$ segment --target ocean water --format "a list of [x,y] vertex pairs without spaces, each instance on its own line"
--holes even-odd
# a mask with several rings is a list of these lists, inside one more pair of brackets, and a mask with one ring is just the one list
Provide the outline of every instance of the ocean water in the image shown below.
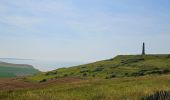
[[21,60],[9,59],[0,59],[0,61],[9,62],[7,63],[22,64],[28,64],[34,66],[34,68],[38,69],[39,70],[44,72],[47,71],[53,70],[59,68],[65,67],[69,67],[79,65],[84,64],[86,63],[78,62],[62,62],[52,61],[38,60],[25,60],[19,59]]

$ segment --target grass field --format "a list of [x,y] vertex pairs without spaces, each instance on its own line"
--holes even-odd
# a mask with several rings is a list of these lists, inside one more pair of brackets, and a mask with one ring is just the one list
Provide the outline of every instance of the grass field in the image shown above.
[[[121,55],[114,58],[106,60],[96,62],[84,65],[76,66],[68,68],[62,68],[47,72],[42,73],[27,77],[23,79],[15,79],[11,81],[7,79],[10,82],[3,81],[2,79],[0,86],[0,100],[59,100],[140,100],[145,97],[149,96],[156,93],[160,91],[165,91],[170,91],[170,55],[147,55],[143,56],[139,55]],[[8,89],[3,90],[4,86]],[[163,92],[163,95],[167,94]],[[164,100],[163,98],[159,100]]]
[[65,81],[61,81],[58,79],[59,82],[57,82],[54,84],[48,85],[44,87],[38,88],[29,89],[9,90],[1,91],[0,94],[0,99],[4,100],[8,99],[9,100],[139,100],[144,97],[154,93],[154,92],[162,90],[170,90],[170,75],[160,75],[154,76],[156,75],[152,76],[132,77],[117,78],[111,79],[84,79],[72,81],[71,80]]
[[153,75],[169,74],[170,72],[170,56],[168,55],[147,55],[143,56],[139,55],[121,55],[114,58],[106,60],[96,62],[88,64],[77,66],[72,67],[68,68],[62,68],[52,71],[40,74],[35,75],[27,78],[32,81],[41,81],[45,79],[46,80],[54,78],[67,77],[71,77],[90,78],[100,78],[107,79],[117,77],[129,77],[149,75]]

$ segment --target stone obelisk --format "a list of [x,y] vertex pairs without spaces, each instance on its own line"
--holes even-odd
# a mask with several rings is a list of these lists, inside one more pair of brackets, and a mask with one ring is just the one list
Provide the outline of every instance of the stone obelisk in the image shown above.
[[142,55],[145,55],[145,43],[143,41],[142,51]]

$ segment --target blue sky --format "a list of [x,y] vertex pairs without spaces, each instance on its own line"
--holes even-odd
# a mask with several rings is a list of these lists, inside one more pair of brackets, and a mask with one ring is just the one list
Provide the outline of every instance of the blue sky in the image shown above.
[[0,43],[1,47],[0,52],[0,57],[10,57],[31,59],[46,60],[51,60],[59,62],[89,62],[103,59],[110,58],[119,54],[137,54],[141,53],[142,41],[146,42],[146,49],[147,53],[170,53],[170,45],[169,47],[170,39],[170,0],[0,0]]

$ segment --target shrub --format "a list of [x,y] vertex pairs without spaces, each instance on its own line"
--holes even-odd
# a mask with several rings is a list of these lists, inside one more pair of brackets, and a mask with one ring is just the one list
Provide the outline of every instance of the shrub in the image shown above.
[[149,74],[166,74],[170,72],[170,69],[158,69],[160,70],[154,70],[147,73]]
[[120,62],[123,64],[127,64],[139,62],[144,60],[144,58],[135,58],[131,59],[123,60]]
[[83,77],[86,77],[87,75],[87,73],[83,73]]
[[124,76],[128,76],[128,73],[125,73]]
[[95,77],[97,75],[93,74],[92,77]]
[[91,72],[98,72],[103,70],[105,68],[102,67],[98,67]]
[[144,76],[144,72],[142,72],[138,71],[140,72],[135,72],[130,75],[132,76]]
[[82,66],[81,68],[86,68],[86,66]]
[[106,75],[105,79],[109,79],[108,75],[107,77]]
[[112,73],[111,75],[105,77],[105,79],[115,78],[116,76],[116,75]]
[[163,72],[165,74],[169,73],[170,71],[170,69],[164,69]]
[[169,58],[170,58],[170,54],[166,57]]
[[53,72],[55,71],[50,71],[52,72],[47,72],[46,75],[48,76],[49,75],[53,75],[57,74],[57,71]]
[[67,77],[68,75],[69,74],[64,74],[64,77]]
[[90,72],[90,70],[81,70],[80,73]]
[[110,77],[111,78],[115,78],[117,76],[115,74],[111,74]]
[[73,73],[73,72],[69,74],[71,75],[75,74]]
[[47,80],[48,79],[43,79],[39,82],[41,83],[42,82],[46,82]]

